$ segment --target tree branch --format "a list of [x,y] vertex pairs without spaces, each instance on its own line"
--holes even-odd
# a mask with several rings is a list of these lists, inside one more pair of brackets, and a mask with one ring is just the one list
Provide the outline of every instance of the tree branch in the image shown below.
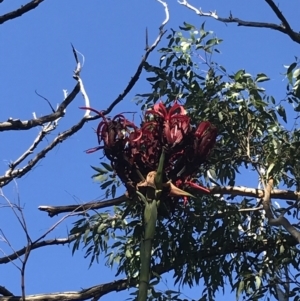
[[278,218],[274,218],[271,207],[271,190],[273,186],[273,179],[269,179],[268,183],[265,189],[265,194],[263,198],[262,199],[262,204],[264,209],[266,213],[266,218],[267,216],[270,225],[273,226],[283,226],[300,244],[300,233],[296,228],[292,226],[288,220],[282,215],[281,214]]
[[114,206],[119,205],[126,201],[130,200],[126,194],[124,194],[119,197],[110,200],[102,201],[98,201],[86,203],[79,205],[56,206],[40,206],[37,208],[41,211],[49,212],[48,213],[49,216],[52,217],[61,213],[72,212],[78,212],[78,214],[80,214],[85,211],[99,209]]
[[0,294],[4,296],[13,296],[13,294],[3,286],[0,286]]
[[[70,237],[65,238],[61,238],[45,240],[38,242],[32,244],[30,249],[32,252],[32,250],[47,246],[56,245],[63,245],[71,242],[76,239],[79,235],[80,234],[77,234],[73,235],[68,236]],[[26,253],[27,246],[26,246],[8,256],[0,257],[0,264],[5,264],[10,262],[22,256]]]
[[55,112],[51,114],[29,120],[22,121],[18,119],[9,118],[6,122],[0,122],[0,132],[2,131],[17,130],[27,130],[37,126],[41,126],[45,124],[45,123],[52,122],[64,116],[65,112],[65,110],[69,104],[73,101],[80,90],[80,85],[81,84],[77,83],[73,90],[65,99],[59,106]]
[[[226,186],[222,187],[220,186],[217,186],[210,188],[211,195],[212,194],[228,195],[235,196],[241,196],[259,198],[263,198],[265,193],[264,194],[264,190],[255,188],[251,188],[240,186],[241,187],[236,186],[232,187],[233,186]],[[297,201],[298,199],[299,192],[296,191],[275,189],[271,191],[271,198],[277,199],[281,199],[292,200]]]
[[[81,301],[93,298],[100,298],[105,295],[114,291],[121,291],[137,285],[137,278],[126,279],[126,278],[94,286],[80,291],[33,295],[26,296],[26,301],[41,301],[45,300],[50,301],[60,300],[61,301],[73,300]],[[236,244],[231,243],[226,246],[218,247],[220,248],[215,247],[210,249],[205,249],[191,253],[189,256],[192,256],[197,261],[208,259],[217,256],[241,252],[248,252],[259,253],[268,249],[274,250],[276,246],[284,244],[286,246],[294,246],[298,243],[292,238],[288,238],[284,240],[274,240],[272,239],[260,241],[255,241],[254,244],[252,239],[248,242]],[[152,269],[156,277],[174,269],[175,263],[168,265],[164,263],[155,265]],[[0,297],[0,301],[22,301],[22,296],[11,296],[9,297]],[[181,256],[177,258],[176,266],[186,264],[186,256]]]
[[41,159],[45,157],[47,153],[53,149],[54,147],[80,130],[87,121],[97,119],[94,117],[89,117],[87,116],[82,118],[79,122],[67,130],[60,134],[49,144],[41,151],[31,160],[24,167],[17,169],[13,170],[9,175],[5,175],[0,177],[0,187],[2,187],[6,185],[11,182],[14,178],[19,178],[21,177],[31,170]]
[[267,28],[282,32],[290,37],[294,41],[300,44],[300,34],[297,32],[292,30],[289,24],[283,15],[279,10],[272,0],[265,0],[275,13],[282,23],[283,24],[279,25],[272,23],[262,22],[258,22],[242,20],[238,18],[234,18],[230,12],[229,18],[219,17],[216,11],[204,12],[200,8],[198,9],[187,2],[187,0],[178,0],[178,4],[185,6],[189,9],[193,11],[198,15],[201,16],[214,18],[216,20],[225,23],[235,23],[239,26],[251,27],[262,28]]
[[[47,212],[50,217],[52,217],[61,213],[72,212],[78,212],[80,213],[87,210],[98,209],[119,205],[124,202],[130,200],[125,193],[124,195],[120,196],[120,197],[104,201],[99,200],[99,201],[85,203],[80,205],[77,204],[64,206],[48,206],[44,205],[38,207],[39,210]],[[215,186],[210,189],[211,194],[227,195],[236,196],[241,196],[257,198],[262,198],[264,195],[264,190],[258,189],[256,188],[224,186],[226,187]],[[271,191],[271,197],[275,199],[279,199],[292,200],[297,201],[299,193],[295,191],[287,190],[280,190],[276,189]],[[258,210],[257,208],[254,210]]]
[[[34,9],[45,0],[33,0],[33,1],[26,3],[28,4],[23,5],[18,9],[14,11],[8,13],[4,15],[0,16],[0,24],[2,24],[7,21],[10,20],[14,19],[21,16],[26,13]],[[0,3],[3,2],[2,0]]]

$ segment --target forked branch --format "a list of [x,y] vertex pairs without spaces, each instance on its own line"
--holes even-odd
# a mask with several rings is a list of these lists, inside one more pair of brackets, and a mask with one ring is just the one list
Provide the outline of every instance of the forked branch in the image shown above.
[[240,19],[233,16],[230,11],[229,17],[222,17],[218,15],[216,11],[203,12],[201,8],[197,9],[194,5],[189,4],[187,0],[178,0],[179,4],[184,6],[193,11],[198,15],[201,16],[214,18],[216,20],[225,23],[235,23],[239,26],[251,27],[262,28],[267,28],[281,32],[287,35],[295,42],[300,44],[300,34],[296,31],[292,29],[287,20],[279,9],[277,5],[271,0],[264,0],[268,4],[279,19],[282,24],[278,24],[266,22],[249,21]]

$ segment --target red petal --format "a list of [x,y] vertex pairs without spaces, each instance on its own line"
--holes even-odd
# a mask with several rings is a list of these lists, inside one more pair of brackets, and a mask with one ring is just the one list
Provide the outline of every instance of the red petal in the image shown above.
[[197,184],[190,181],[187,181],[183,184],[186,184],[193,188],[200,190],[203,192],[208,193],[210,193],[210,190],[207,188],[201,186]]
[[195,133],[196,136],[198,137],[202,137],[204,133],[206,133],[207,130],[211,127],[212,127],[211,123],[208,121],[203,121],[205,122],[201,122],[198,127]]
[[79,107],[79,109],[89,110],[101,116],[102,117],[104,117],[104,114],[103,116],[102,111],[98,111],[95,109],[88,107]]
[[[173,117],[179,115],[179,116],[181,115],[185,116],[187,114],[186,111],[183,106],[176,103],[170,108],[168,115],[168,117],[172,118]],[[175,113],[175,112],[178,108],[179,109],[179,113]]]

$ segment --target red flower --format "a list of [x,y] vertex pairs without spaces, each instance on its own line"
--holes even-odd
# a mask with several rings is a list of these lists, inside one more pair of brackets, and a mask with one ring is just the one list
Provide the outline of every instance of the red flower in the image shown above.
[[188,193],[184,194],[182,189],[189,187],[199,190],[204,193],[210,193],[208,189],[197,184],[191,181],[199,171],[199,167],[204,163],[208,155],[215,143],[217,135],[217,129],[208,121],[201,122],[196,130],[190,124],[190,119],[184,107],[175,102],[172,106],[166,108],[162,102],[154,105],[153,109],[146,111],[141,128],[139,128],[132,122],[128,120],[121,114],[117,115],[111,119],[106,117],[100,112],[91,108],[84,108],[92,111],[101,116],[103,120],[99,124],[96,130],[99,146],[87,151],[93,152],[99,149],[103,149],[105,155],[111,162],[113,168],[125,185],[130,195],[134,194],[138,184],[144,178],[151,172],[157,170],[158,164],[163,150],[165,151],[164,172],[164,183],[169,184],[164,189],[168,188],[170,193],[166,201],[173,201],[172,197],[183,197],[186,204]]
[[217,131],[216,127],[212,125],[209,121],[205,121],[200,123],[195,133],[194,149],[196,155],[204,159],[206,159],[207,156],[213,147],[215,143],[217,135]]
[[155,104],[153,109],[146,112],[145,115],[147,118],[147,115],[151,114],[157,119],[146,123],[147,128],[150,125],[159,127],[161,122],[163,126],[162,130],[163,136],[162,134],[163,141],[170,145],[175,146],[173,145],[179,144],[182,140],[184,136],[190,128],[190,118],[188,117],[184,107],[176,103],[171,107],[167,110],[163,103],[158,103],[160,104]]

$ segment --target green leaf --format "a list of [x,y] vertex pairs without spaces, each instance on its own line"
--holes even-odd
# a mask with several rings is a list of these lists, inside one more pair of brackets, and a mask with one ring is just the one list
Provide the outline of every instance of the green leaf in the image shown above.
[[111,188],[112,198],[115,198],[116,190],[116,186],[114,183]]
[[239,70],[234,76],[234,78],[237,82],[245,72],[245,70]]
[[291,73],[293,69],[297,66],[297,63],[296,62],[292,63],[289,67],[288,65],[287,74]]
[[236,294],[236,300],[238,300],[240,296],[244,289],[244,286],[245,284],[243,280],[242,279],[239,283],[238,288]]
[[97,175],[93,175],[92,177],[95,182],[103,182],[107,180],[108,179],[108,175],[102,174],[95,174]]
[[259,276],[255,276],[255,279],[256,289],[259,289],[261,285],[261,278]]
[[114,181],[115,180],[110,180],[104,183],[99,187],[102,189],[104,189],[111,185]]
[[270,80],[270,78],[266,75],[263,73],[259,73],[261,74],[257,74],[257,76],[255,80],[257,82],[261,82]]
[[194,30],[195,28],[196,27],[192,25],[185,22],[184,21],[184,26],[179,26],[180,29],[186,31]]
[[111,172],[113,172],[113,168],[111,167],[112,166],[104,162],[102,162],[100,163],[104,166],[103,167],[107,168],[105,169]]
[[98,174],[104,174],[108,172],[108,171],[98,167],[92,166],[91,167],[91,168],[98,172],[100,173]]
[[283,106],[281,105],[280,105],[277,110],[278,114],[282,117],[285,122],[287,123],[286,111],[285,110]]
[[293,78],[297,79],[299,77],[300,73],[300,68],[296,69],[293,73]]
[[272,162],[269,166],[267,170],[267,174],[266,172],[267,178],[268,178],[270,174],[270,173],[274,167],[275,165],[276,164]]
[[293,63],[288,67],[286,75],[287,75],[288,80],[290,84],[292,83],[293,75],[292,70],[293,72],[293,70],[297,65],[297,63],[295,62]]

